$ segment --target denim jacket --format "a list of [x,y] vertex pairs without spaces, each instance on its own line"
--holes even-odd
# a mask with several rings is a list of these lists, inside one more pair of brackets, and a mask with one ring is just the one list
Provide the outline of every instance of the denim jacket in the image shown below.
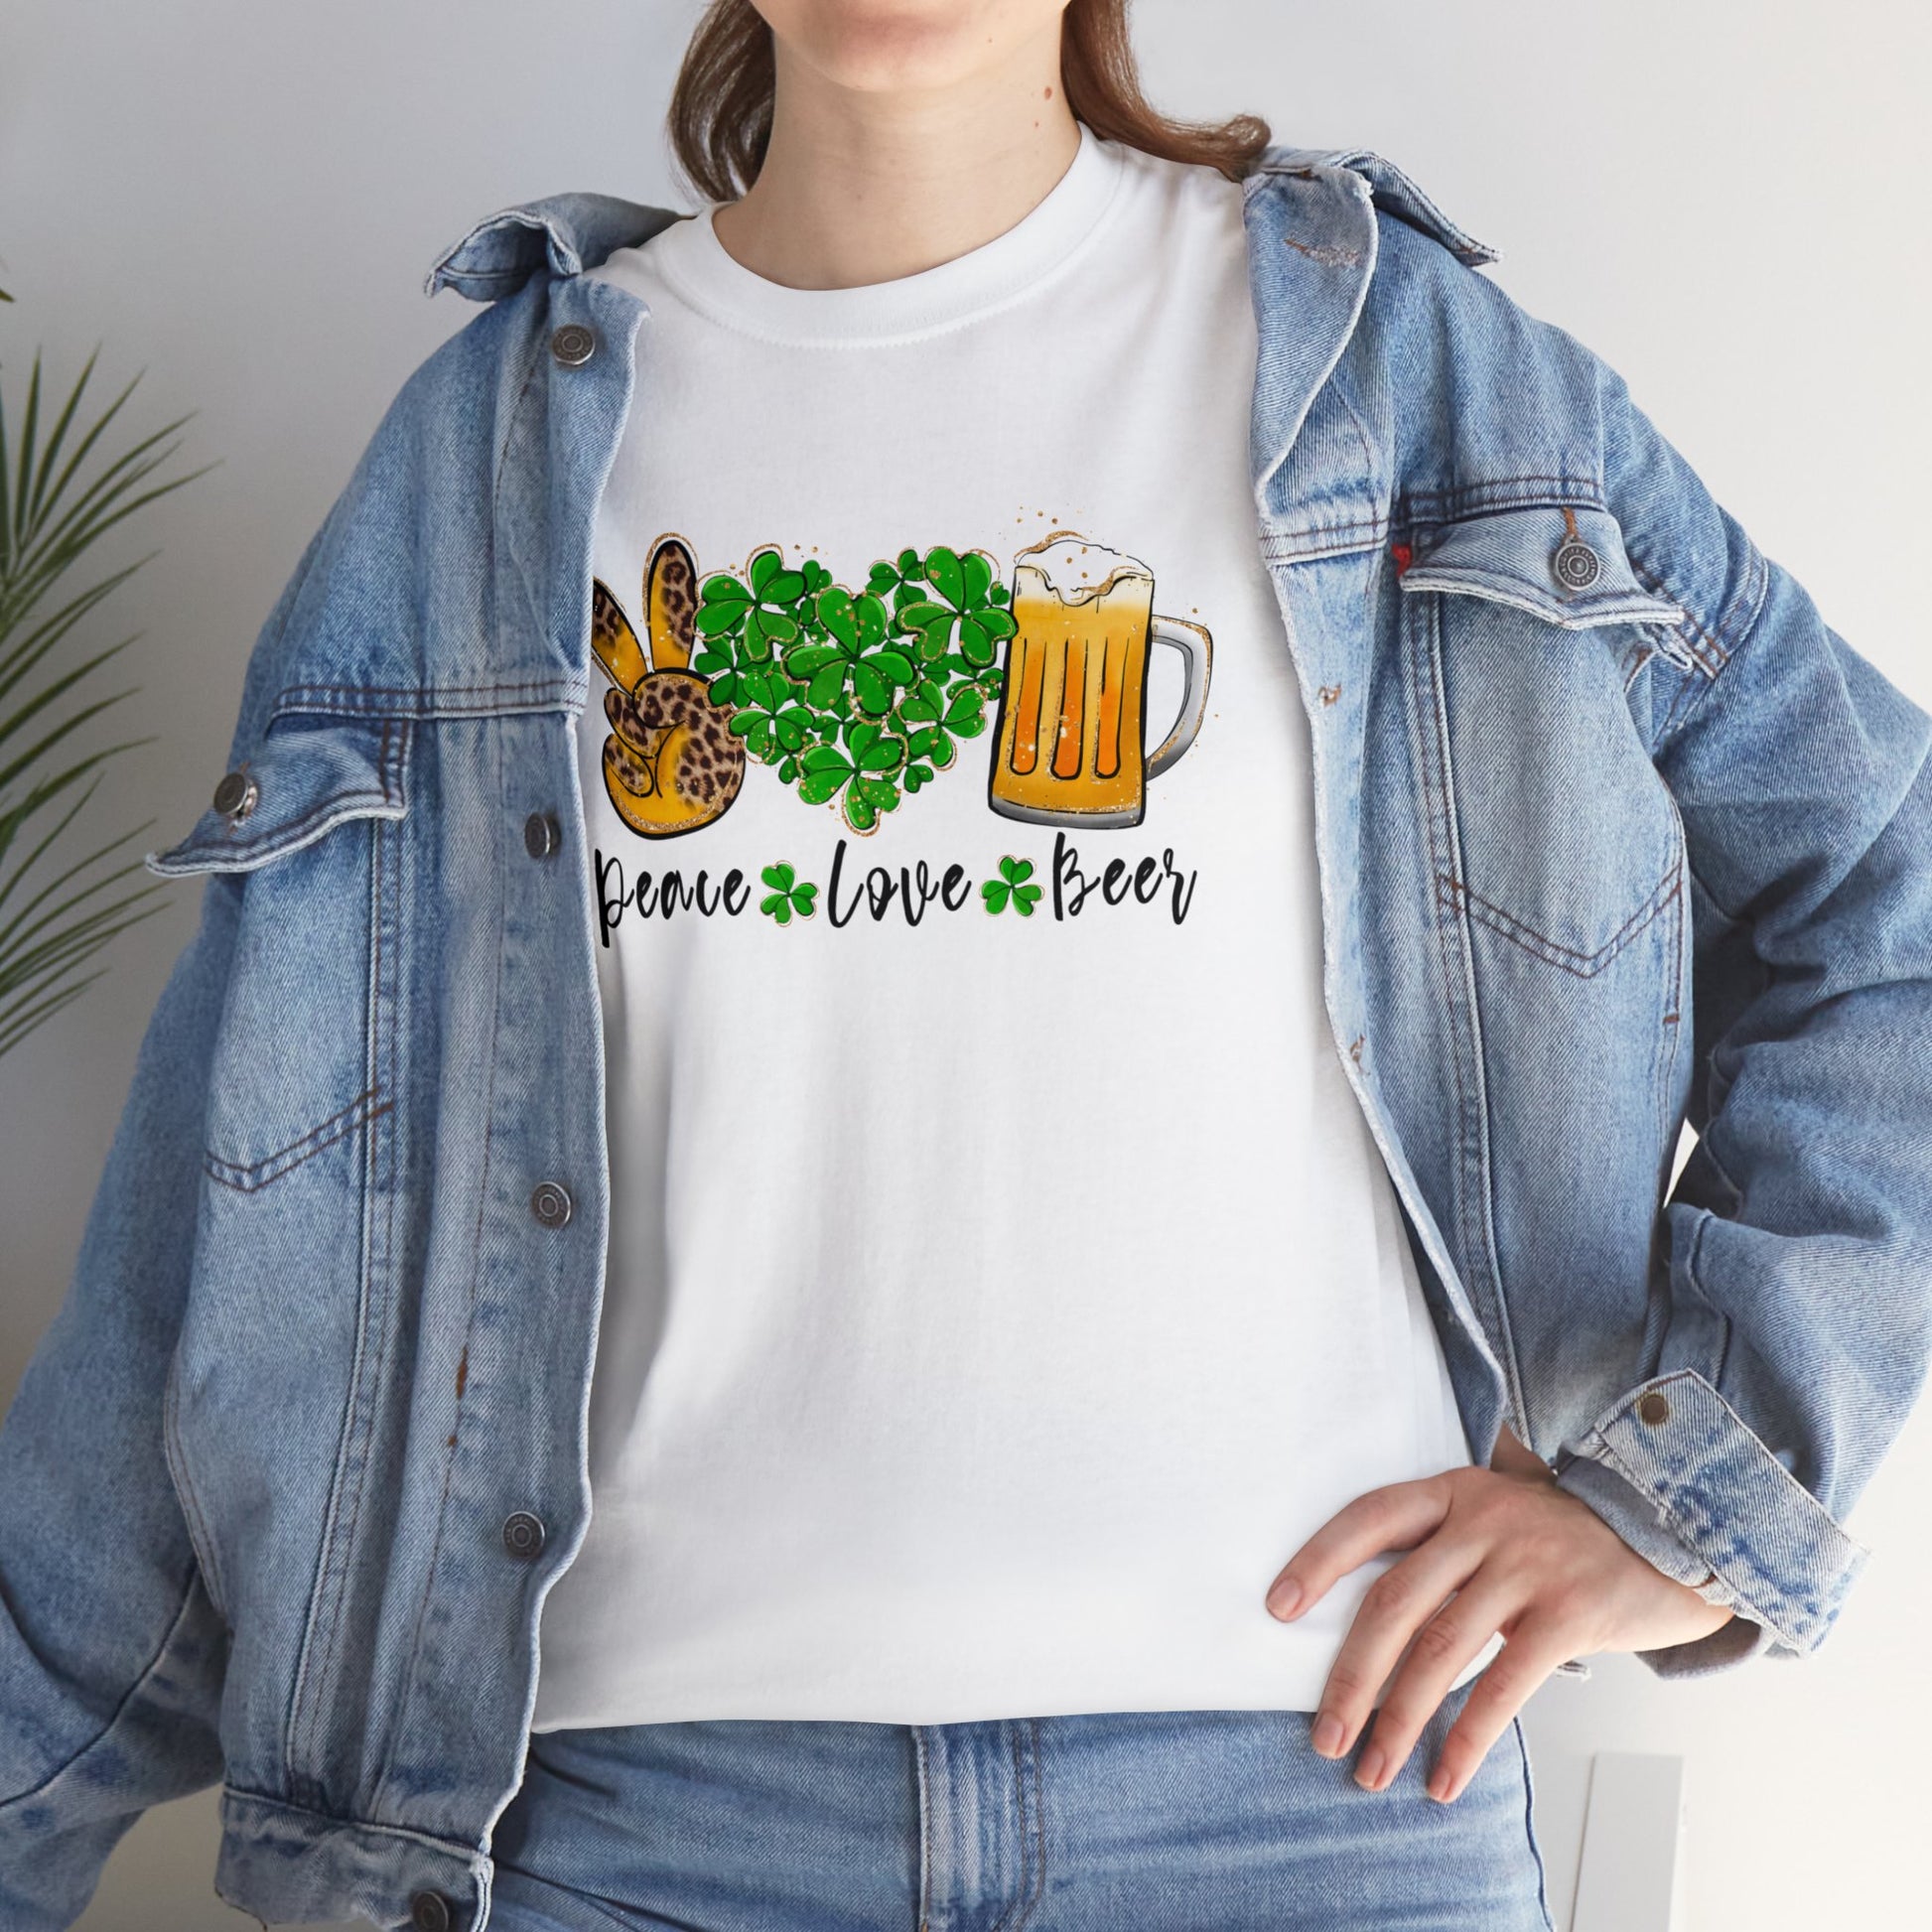
[[[0,1431],[0,1927],[47,1932],[78,1914],[113,1843],[145,1806],[221,1782],[220,1895],[263,1918],[477,1929],[489,1914],[491,1827],[518,1785],[534,1698],[539,1607],[586,1533],[588,1397],[604,1280],[609,1193],[593,905],[572,724],[589,695],[590,532],[650,331],[639,300],[583,272],[674,218],[669,210],[572,194],[487,218],[429,275],[484,306],[406,381],[252,647],[219,797],[147,865],[200,885],[200,922],[155,1008],[67,1295]],[[1635,1550],[1737,1614],[1705,1639],[1641,1655],[1663,1677],[1814,1652],[1868,1554],[1843,1524],[1921,1387],[1932,1295],[1932,721],[1827,626],[1800,584],[1761,554],[1588,349],[1521,310],[1479,271],[1492,258],[1378,157],[1271,147],[1242,185],[1260,345],[1249,442],[1257,529],[1312,731],[1325,1000],[1335,1048],[1394,1182],[1474,1456],[1486,1463],[1503,1422]],[[1699,1139],[1671,1183],[1684,1120]]]

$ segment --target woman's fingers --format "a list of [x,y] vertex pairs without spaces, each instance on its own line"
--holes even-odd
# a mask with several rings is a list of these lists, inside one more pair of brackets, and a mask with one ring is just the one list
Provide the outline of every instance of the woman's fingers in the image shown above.
[[1381,1486],[1362,1494],[1342,1507],[1297,1550],[1269,1587],[1266,1599],[1269,1610],[1283,1621],[1293,1620],[1319,1598],[1338,1579],[1386,1550],[1412,1548],[1437,1531],[1448,1514],[1451,1486],[1446,1474]]
[[[1493,1580],[1492,1573],[1479,1569],[1473,1578],[1422,1624],[1380,1705],[1354,1775],[1364,1790],[1384,1790],[1395,1778],[1460,1673],[1524,1609],[1520,1588]],[[1466,1767],[1471,1772],[1482,1753],[1479,1749]],[[1473,1728],[1464,1735],[1465,1746],[1476,1735]],[[1487,1668],[1493,1672],[1502,1661],[1499,1655]]]
[[1465,1787],[1494,1742],[1540,1687],[1576,1649],[1576,1632],[1553,1617],[1527,1614],[1507,1636],[1501,1652],[1477,1675],[1462,1711],[1446,1737],[1426,1787],[1431,1798],[1451,1803]]
[[[1452,1618],[1440,1629],[1459,1635],[1467,1616],[1454,1614],[1485,1553],[1479,1548],[1437,1537],[1376,1579],[1365,1592],[1349,1630],[1330,1667],[1313,1725],[1312,1743],[1319,1754],[1338,1758],[1351,1750],[1370,1717],[1383,1686],[1402,1663],[1412,1641],[1424,1642],[1439,1615]],[[1368,1788],[1379,1788],[1378,1767],[1364,1762],[1355,1775]],[[1448,1669],[1449,1678],[1466,1658],[1457,1658]],[[1489,1631],[1470,1648],[1479,1649]]]

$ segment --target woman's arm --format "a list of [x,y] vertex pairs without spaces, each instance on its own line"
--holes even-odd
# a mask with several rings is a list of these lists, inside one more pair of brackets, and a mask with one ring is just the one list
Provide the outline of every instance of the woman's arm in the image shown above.
[[192,1270],[207,1076],[231,959],[240,882],[215,875],[206,886],[198,932],[178,959],[151,1018],[64,1304],[36,1351],[0,1431],[0,1923],[10,1932],[57,1932],[80,1916],[114,1844],[148,1806],[204,1788],[222,1775],[216,1725],[229,1640],[205,1587],[164,1454],[163,1402]]
[[1356,1777],[1384,1789],[1455,1677],[1500,1631],[1505,1638],[1445,1741],[1432,1793],[1452,1796],[1532,1692],[1566,1656],[1631,1649],[1659,1676],[1711,1674],[1755,1656],[1802,1657],[1822,1643],[1867,1554],[1840,1524],[1895,1439],[1924,1385],[1932,1326],[1932,719],[1826,625],[1802,586],[1764,556],[1631,401],[1619,379],[1572,339],[1510,307],[1510,323],[1540,333],[1535,358],[1577,380],[1597,411],[1603,493],[1638,575],[1687,613],[1671,649],[1650,659],[1645,743],[1683,820],[1693,902],[1695,1073],[1688,1114],[1700,1140],[1662,1213],[1663,1311],[1642,1377],[1544,1464],[1504,1433],[1491,1465],[1389,1486],[1354,1499],[1294,1555],[1268,1591],[1275,1613],[1300,1614],[1342,1575],[1388,1549],[1409,1552],[1367,1591],[1325,1688],[1316,1748],[1351,1749],[1386,1679],[1390,1684]]

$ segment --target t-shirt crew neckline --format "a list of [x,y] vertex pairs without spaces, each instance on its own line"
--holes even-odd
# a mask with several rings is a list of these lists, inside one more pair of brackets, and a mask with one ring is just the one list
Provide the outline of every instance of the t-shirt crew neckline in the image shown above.
[[736,261],[716,234],[712,216],[724,203],[710,203],[693,216],[662,231],[647,245],[664,283],[709,320],[767,341],[804,345],[835,346],[922,338],[966,324],[1025,295],[1065,267],[1094,239],[1115,204],[1125,169],[1121,151],[1080,124],[1076,155],[1054,187],[1015,225],[961,256],[897,279],[840,289],[800,289],[773,282]]

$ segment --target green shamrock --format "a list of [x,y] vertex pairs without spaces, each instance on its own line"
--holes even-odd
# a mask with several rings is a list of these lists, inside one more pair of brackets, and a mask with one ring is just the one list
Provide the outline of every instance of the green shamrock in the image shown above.
[[1032,861],[1006,856],[999,861],[1000,879],[983,882],[981,890],[988,913],[997,914],[1005,909],[1010,899],[1016,912],[1023,916],[1031,916],[1043,892],[1039,886],[1026,883],[1034,872]]
[[[849,824],[862,834],[873,829],[880,813],[896,809],[900,799],[897,781],[906,758],[906,741],[885,732],[877,721],[850,720],[839,733],[845,746],[824,742],[805,752],[800,759],[799,795],[807,803],[824,803],[843,793],[843,808]],[[923,777],[914,782],[906,771],[907,790],[916,790]]]
[[[812,565],[796,570],[785,569],[778,548],[769,546],[750,558],[746,582],[726,573],[716,573],[703,582],[694,626],[709,647],[694,666],[703,676],[725,670],[731,659],[716,663],[718,640],[729,637],[743,641],[743,656],[755,664],[768,660],[774,647],[795,641],[801,628],[797,606],[807,594],[810,576],[822,567]],[[721,694],[715,682],[711,693],[715,703],[735,702],[735,695],[729,688]]]
[[995,581],[991,559],[982,551],[957,552],[945,545],[932,546],[921,561],[912,551],[901,552],[897,565],[875,564],[869,587],[878,595],[890,584],[894,592],[894,626],[916,638],[920,661],[931,666],[955,653],[959,674],[974,677],[994,666],[999,641],[1015,633],[1016,623],[1004,606],[1009,598],[1005,585]]
[[795,869],[788,864],[781,863],[762,869],[761,880],[772,891],[760,903],[760,912],[770,916],[781,926],[789,924],[795,912],[800,919],[813,916],[817,885],[810,883],[795,884]]
[[832,586],[817,593],[813,610],[823,641],[808,641],[785,652],[785,670],[792,678],[806,681],[806,702],[822,712],[834,709],[848,679],[860,711],[879,719],[892,711],[897,689],[915,683],[913,660],[889,640],[887,607],[870,591],[856,598],[842,587]]

